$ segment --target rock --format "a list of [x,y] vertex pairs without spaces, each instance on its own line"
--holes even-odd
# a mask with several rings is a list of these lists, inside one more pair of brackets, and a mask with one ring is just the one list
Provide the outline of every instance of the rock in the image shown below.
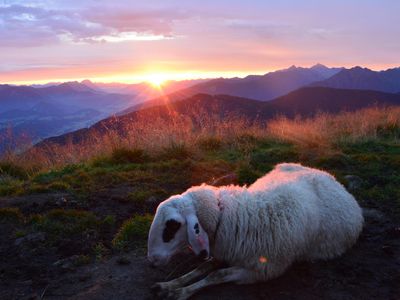
[[79,256],[77,255],[73,255],[73,256],[63,259],[57,261],[52,265],[60,267],[65,270],[72,270],[76,268],[77,262],[79,258]]
[[45,233],[41,232],[35,232],[37,233],[32,233],[20,238],[16,239],[14,243],[15,246],[20,246],[20,245],[28,242],[31,243],[41,242],[45,241],[46,237]]
[[56,201],[56,205],[59,206],[65,206],[67,203],[67,199],[65,197],[61,197]]
[[347,186],[349,190],[355,190],[359,189],[362,185],[363,181],[359,176],[355,175],[345,175],[344,178],[345,178],[347,182]]

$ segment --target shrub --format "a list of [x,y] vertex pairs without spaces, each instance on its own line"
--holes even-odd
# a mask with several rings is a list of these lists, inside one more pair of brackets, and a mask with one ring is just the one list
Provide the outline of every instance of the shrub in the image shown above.
[[130,219],[124,222],[112,241],[114,247],[121,250],[126,248],[130,245],[138,241],[142,242],[147,239],[148,233],[153,217],[152,215],[147,214],[145,215],[136,215]]
[[103,221],[103,225],[105,225],[111,227],[115,225],[116,219],[114,215],[106,215],[108,216],[104,217]]
[[98,243],[94,246],[93,250],[96,260],[99,261],[103,260],[106,255],[107,255],[109,251],[102,243]]

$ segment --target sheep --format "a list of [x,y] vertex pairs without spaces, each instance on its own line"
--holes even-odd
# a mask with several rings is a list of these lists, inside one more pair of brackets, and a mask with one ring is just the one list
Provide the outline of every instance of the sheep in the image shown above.
[[[161,203],[158,207],[149,232],[148,247],[148,259],[154,266],[166,265],[171,257],[189,245],[195,254],[203,258],[207,261],[191,272],[172,281],[156,283],[153,287],[160,297],[171,299],[187,299],[203,287],[228,282],[243,284],[265,281],[280,275],[295,261],[301,261],[333,258],[342,254],[355,243],[363,227],[362,211],[357,202],[333,176],[323,171],[292,163],[283,163],[278,165],[271,171],[248,187],[233,186],[215,187],[204,184],[200,186],[190,188],[182,194],[173,196]],[[203,277],[208,274],[205,278],[188,285],[195,280]],[[222,262],[229,267],[219,268]]]

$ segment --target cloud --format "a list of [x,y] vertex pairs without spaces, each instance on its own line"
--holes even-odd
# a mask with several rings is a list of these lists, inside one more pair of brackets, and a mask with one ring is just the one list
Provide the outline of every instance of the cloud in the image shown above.
[[104,10],[84,8],[66,9],[49,9],[38,6],[14,5],[1,5],[0,10],[0,47],[39,46],[63,42],[83,43],[104,42],[116,42],[130,40],[152,40],[169,39],[173,37],[172,25],[175,20],[184,18],[184,15],[175,11],[149,9],[149,10],[137,12],[130,8],[122,7]]

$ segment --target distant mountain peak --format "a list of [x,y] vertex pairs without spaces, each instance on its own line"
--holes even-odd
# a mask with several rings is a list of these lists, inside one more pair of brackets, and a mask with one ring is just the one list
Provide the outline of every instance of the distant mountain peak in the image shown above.
[[318,69],[328,69],[328,67],[320,63],[317,63],[310,68],[311,69],[315,69],[313,70]]
[[351,71],[358,71],[371,72],[375,72],[371,70],[371,69],[359,66],[355,66],[355,67],[348,69]]
[[90,80],[88,79],[86,79],[80,82],[80,84],[82,84],[88,87],[93,90],[99,91],[100,89],[97,85]]
[[91,80],[87,79],[83,80],[79,83],[84,84],[93,84],[93,82]]
[[59,85],[58,86],[58,87],[71,89],[78,92],[86,92],[91,91],[89,92],[94,92],[94,90],[90,87],[84,84],[77,81],[69,81],[71,82],[66,82]]

